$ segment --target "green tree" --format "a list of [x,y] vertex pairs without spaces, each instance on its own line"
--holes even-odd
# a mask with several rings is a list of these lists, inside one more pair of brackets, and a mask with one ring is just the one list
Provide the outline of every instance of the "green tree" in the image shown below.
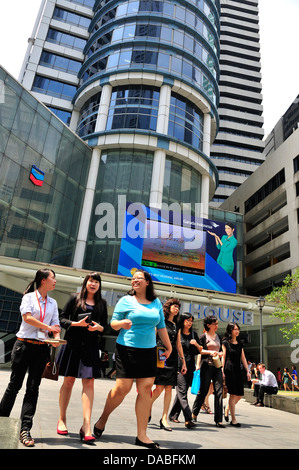
[[273,316],[278,317],[285,323],[289,324],[281,328],[282,333],[286,339],[290,340],[295,337],[299,337],[299,267],[293,275],[289,275],[285,278],[281,287],[274,288],[274,289],[266,298],[266,300],[275,303],[275,310]]

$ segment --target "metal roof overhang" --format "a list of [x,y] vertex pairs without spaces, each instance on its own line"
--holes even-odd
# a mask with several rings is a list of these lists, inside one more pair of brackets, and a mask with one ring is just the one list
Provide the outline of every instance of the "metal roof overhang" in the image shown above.
[[[57,283],[55,289],[50,295],[57,300],[60,309],[64,305],[70,293],[77,291],[89,270],[75,268],[31,261],[3,256],[0,256],[0,285],[20,293],[23,293],[29,283],[34,279],[36,271],[43,268],[50,268],[55,272]],[[205,290],[197,288],[180,286],[178,285],[155,282],[155,291],[158,296],[162,298],[176,297],[182,302],[191,302],[213,306],[221,306],[241,310],[251,311],[256,314],[259,310],[256,304],[256,298],[251,296],[215,291]],[[104,273],[100,273],[102,281],[102,290],[121,292],[127,292],[130,288],[130,278],[122,276]],[[266,303],[263,309],[263,314],[271,314],[274,310],[274,306]]]

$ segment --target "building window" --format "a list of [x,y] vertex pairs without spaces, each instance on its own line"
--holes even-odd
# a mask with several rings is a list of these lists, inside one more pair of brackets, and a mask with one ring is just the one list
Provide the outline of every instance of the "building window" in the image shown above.
[[245,202],[245,213],[249,212],[250,210],[263,200],[285,182],[285,172],[283,168],[279,173],[278,173],[265,184],[257,191],[246,201]]
[[60,82],[59,81],[47,78],[36,75],[32,88],[32,91],[39,92],[48,95],[66,100],[71,101],[77,89],[76,86],[70,85],[66,83]]
[[126,128],[131,129],[143,129],[156,131],[157,118],[159,102],[159,88],[143,86],[121,86],[113,89],[110,104],[106,129],[122,129]]
[[67,125],[71,124],[70,123],[71,117],[71,112],[69,112],[56,108],[49,106],[47,106],[49,110],[50,110],[63,122]]
[[78,119],[79,124],[76,131],[79,136],[82,137],[93,133],[95,130],[96,123],[99,106],[101,95],[101,93],[98,93],[93,96],[85,103],[80,112],[79,121]]
[[201,203],[201,174],[196,170],[182,162],[169,156],[167,156],[165,167],[163,197],[163,203],[170,205],[179,201],[183,208],[185,204],[191,204],[191,213],[195,215],[195,203]]
[[294,173],[295,173],[299,171],[299,155],[298,155],[293,159]]
[[172,92],[171,99],[168,134],[191,145],[197,149],[202,150],[203,119],[203,113],[189,100]]
[[58,31],[52,28],[49,28],[46,40],[53,43],[57,44],[77,50],[81,52],[84,48],[86,44],[87,41],[76,36]]
[[55,7],[53,15],[53,19],[67,23],[73,25],[87,29],[88,29],[91,20],[81,15],[76,14],[69,11],[64,10],[61,8]]
[[77,75],[81,67],[81,62],[57,55],[49,52],[43,51],[41,57],[39,64],[40,65],[69,73],[74,74],[72,75]]

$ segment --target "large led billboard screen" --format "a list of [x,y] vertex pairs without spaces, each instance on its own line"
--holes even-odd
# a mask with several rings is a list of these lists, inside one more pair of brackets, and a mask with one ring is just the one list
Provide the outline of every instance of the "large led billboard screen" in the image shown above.
[[147,207],[141,204],[128,204],[125,216],[119,260],[118,275],[131,276],[135,270],[141,268],[147,270],[155,281],[191,287],[235,293],[236,289],[236,256],[237,236],[235,228],[229,224],[206,219],[197,218],[177,211],[156,209]]

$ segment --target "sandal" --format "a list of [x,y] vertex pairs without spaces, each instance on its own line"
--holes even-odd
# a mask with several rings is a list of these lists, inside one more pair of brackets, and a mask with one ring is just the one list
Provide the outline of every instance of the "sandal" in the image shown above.
[[205,412],[208,414],[212,414],[212,412],[209,406],[207,405],[205,405]]
[[21,431],[20,436],[20,441],[24,446],[29,447],[33,447],[35,444],[35,442],[33,438],[31,437],[30,432],[28,429],[24,429],[26,430]]

